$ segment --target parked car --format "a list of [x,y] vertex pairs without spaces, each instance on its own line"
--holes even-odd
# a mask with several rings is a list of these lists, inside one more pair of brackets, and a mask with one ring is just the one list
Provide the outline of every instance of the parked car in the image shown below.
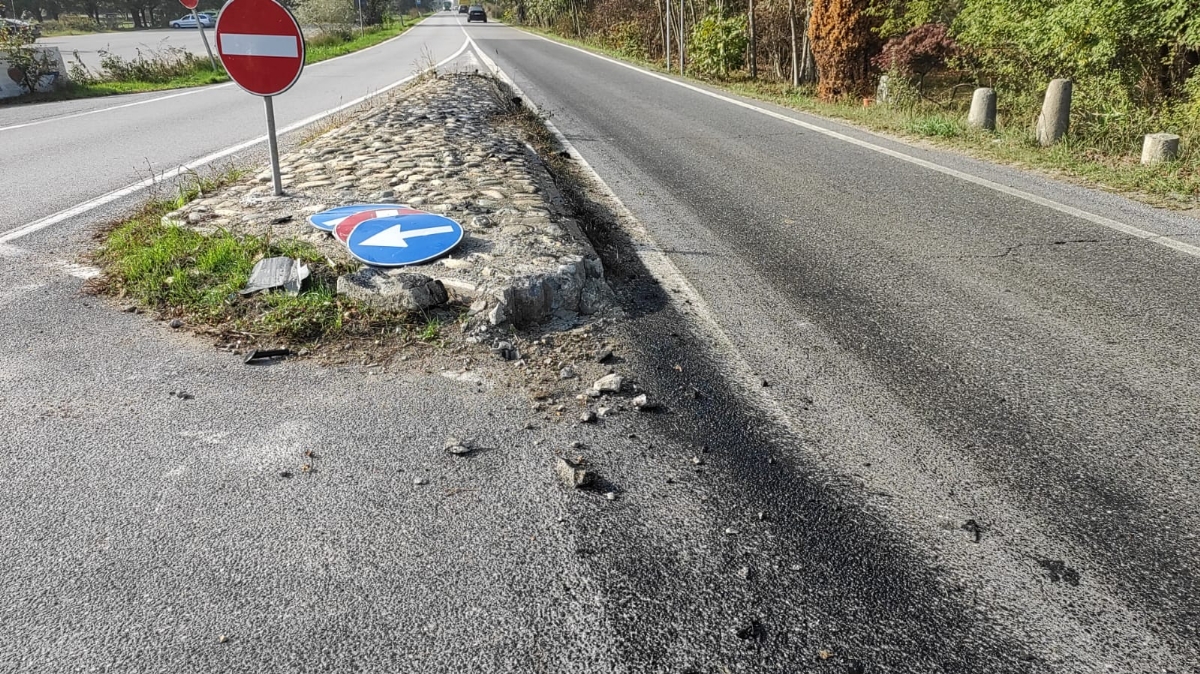
[[469,11],[469,6],[464,4],[460,4],[458,7],[458,13],[468,13]]
[[483,7],[479,5],[472,5],[469,9],[467,21],[470,22],[474,21],[487,22],[487,18],[486,13]]
[[40,28],[38,25],[15,19],[5,18],[0,20],[0,32],[10,32],[28,31],[35,39],[41,37]]
[[[197,28],[196,20],[190,13],[178,19],[169,22],[169,26],[174,29]],[[201,25],[208,29],[216,25],[216,17],[208,13],[201,13],[197,15]]]

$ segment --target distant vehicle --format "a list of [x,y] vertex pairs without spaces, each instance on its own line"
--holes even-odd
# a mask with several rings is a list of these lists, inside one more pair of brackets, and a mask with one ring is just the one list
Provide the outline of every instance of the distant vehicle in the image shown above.
[[479,5],[474,5],[469,7],[467,22],[477,21],[487,22],[487,18],[486,13],[483,7]]
[[15,19],[8,18],[0,19],[0,33],[28,31],[35,39],[41,37],[40,27],[35,24]]
[[[197,24],[195,18],[190,14],[169,22],[169,26],[174,29],[196,28]],[[198,14],[201,25],[207,28],[215,27],[216,19],[214,15],[207,13]]]
[[444,12],[445,11],[451,11],[452,9],[452,3],[448,1],[442,3]]
[[470,8],[468,5],[463,4],[458,6],[458,13],[468,13]]

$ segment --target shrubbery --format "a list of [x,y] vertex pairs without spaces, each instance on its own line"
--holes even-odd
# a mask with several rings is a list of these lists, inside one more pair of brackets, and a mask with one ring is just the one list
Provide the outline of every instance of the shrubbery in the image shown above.
[[689,45],[689,56],[693,68],[704,74],[712,76],[725,76],[743,66],[748,41],[746,16],[723,18],[710,14],[698,22],[693,28]]

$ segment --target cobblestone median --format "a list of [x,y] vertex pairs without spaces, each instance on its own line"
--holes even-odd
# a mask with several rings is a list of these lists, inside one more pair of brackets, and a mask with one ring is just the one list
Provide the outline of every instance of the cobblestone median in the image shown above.
[[420,83],[395,100],[361,113],[345,125],[321,135],[280,159],[286,196],[273,196],[269,171],[225,187],[165,216],[168,222],[207,233],[222,228],[235,232],[311,241],[333,261],[353,260],[343,245],[329,234],[311,227],[306,217],[325,209],[353,203],[399,203],[459,220],[466,232],[463,241],[445,257],[423,264],[390,269],[365,266],[339,279],[338,292],[370,303],[401,308],[424,308],[452,299],[470,306],[473,325],[529,325],[595,314],[609,306],[611,296],[597,255],[566,208],[543,162],[527,142],[514,110],[490,79],[475,75],[448,75]]

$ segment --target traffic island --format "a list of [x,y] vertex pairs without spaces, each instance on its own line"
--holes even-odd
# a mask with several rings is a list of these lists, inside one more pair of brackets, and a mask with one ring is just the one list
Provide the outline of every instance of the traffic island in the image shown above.
[[[339,336],[378,335],[393,327],[415,339],[430,332],[426,325],[458,323],[473,341],[484,341],[489,333],[516,328],[570,329],[609,309],[612,303],[601,263],[531,143],[525,113],[488,77],[460,74],[427,79],[396,98],[361,112],[345,124],[314,138],[280,159],[284,196],[274,196],[270,173],[231,175],[171,204],[157,204],[112,231],[96,260],[106,273],[98,286],[114,294],[138,300],[141,307],[221,334],[224,342],[241,333],[244,343],[319,342]],[[313,226],[327,210],[366,202],[383,211],[418,210],[449,218],[462,227],[462,239],[449,253],[421,263],[391,268],[364,264],[338,236]],[[297,295],[274,289],[242,295],[257,262],[282,255],[303,264],[307,275]]]

